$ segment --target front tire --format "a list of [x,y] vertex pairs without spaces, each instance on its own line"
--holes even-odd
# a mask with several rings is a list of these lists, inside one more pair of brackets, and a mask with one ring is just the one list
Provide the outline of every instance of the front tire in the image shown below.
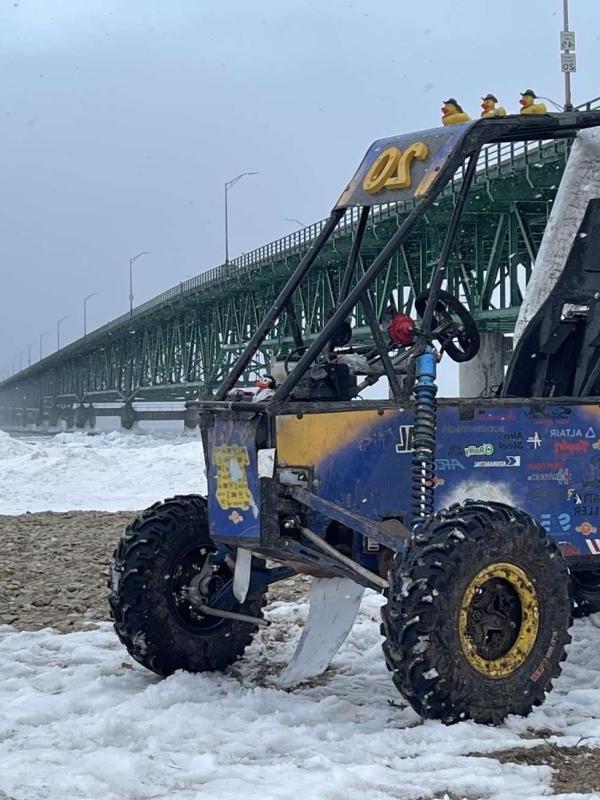
[[559,550],[540,525],[524,512],[499,503],[469,501],[436,514],[419,529],[405,557],[396,556],[389,574],[388,604],[383,608],[384,653],[398,690],[421,716],[450,723],[469,718],[481,723],[498,724],[509,714],[527,715],[534,706],[542,703],[560,669],[570,637],[568,631],[571,621],[570,575]]
[[[258,626],[246,622],[203,616],[197,612],[189,601],[190,589],[206,564],[208,576],[204,584],[214,593],[224,586],[232,576],[226,562],[215,558],[216,549],[209,536],[206,499],[200,496],[190,495],[176,497],[154,505],[143,512],[129,525],[114,554],[109,580],[109,603],[116,633],[133,658],[158,675],[167,676],[179,669],[195,672],[222,670],[240,657],[251,640]],[[259,618],[267,599],[263,592],[249,593],[243,605],[236,602],[228,610]]]

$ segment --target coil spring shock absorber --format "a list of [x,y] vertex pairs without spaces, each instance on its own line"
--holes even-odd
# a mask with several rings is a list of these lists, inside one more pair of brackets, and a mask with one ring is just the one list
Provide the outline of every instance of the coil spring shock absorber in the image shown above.
[[411,475],[412,522],[413,529],[417,529],[434,510],[435,447],[436,443],[436,355],[433,347],[428,346],[424,352],[416,358],[416,381],[414,389],[415,405],[412,470]]

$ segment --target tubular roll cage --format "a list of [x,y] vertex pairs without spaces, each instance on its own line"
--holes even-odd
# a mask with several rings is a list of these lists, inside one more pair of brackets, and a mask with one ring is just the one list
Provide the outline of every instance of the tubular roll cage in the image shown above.
[[[428,297],[416,343],[421,349],[431,341],[434,312],[446,273],[447,264],[453,249],[461,217],[475,174],[480,151],[484,145],[574,138],[579,130],[600,125],[600,111],[573,111],[539,116],[510,116],[503,118],[478,120],[464,125],[464,130],[447,159],[435,168],[427,190],[356,284],[351,288],[370,211],[374,204],[362,205],[355,234],[342,279],[340,296],[334,313],[311,343],[305,346],[301,338],[299,325],[295,324],[292,297],[351,204],[336,206],[310,249],[302,259],[216,393],[214,399],[194,402],[189,404],[206,411],[246,411],[276,413],[289,402],[291,392],[327,345],[338,328],[360,302],[394,398],[398,402],[403,391],[394,371],[369,292],[370,288],[458,170],[467,163],[439,257],[431,277]],[[291,314],[295,345],[305,351],[271,397],[266,402],[227,401],[227,393],[233,389],[279,317],[286,310]]]

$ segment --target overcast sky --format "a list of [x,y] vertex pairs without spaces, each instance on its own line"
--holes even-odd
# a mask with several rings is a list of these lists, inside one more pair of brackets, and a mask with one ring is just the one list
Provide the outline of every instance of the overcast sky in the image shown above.
[[[88,328],[94,328],[128,310],[128,258],[143,249],[151,252],[134,266],[136,305],[182,280],[223,262],[223,182],[246,170],[260,172],[241,181],[230,193],[230,248],[232,257],[293,231],[292,216],[308,224],[326,215],[372,139],[439,124],[441,101],[454,94],[471,114],[479,114],[480,95],[493,91],[510,111],[518,108],[519,91],[530,88],[561,101],[564,91],[558,56],[562,0],[453,0],[226,0],[0,0],[0,186],[0,376],[30,343],[37,359],[39,334],[46,330],[44,353],[56,347],[56,319],[68,315],[62,327],[63,344],[82,334],[82,298],[91,291],[100,293],[88,305]],[[600,0],[571,0],[572,27],[577,31],[578,72],[574,78],[574,99],[577,103],[600,95]]]

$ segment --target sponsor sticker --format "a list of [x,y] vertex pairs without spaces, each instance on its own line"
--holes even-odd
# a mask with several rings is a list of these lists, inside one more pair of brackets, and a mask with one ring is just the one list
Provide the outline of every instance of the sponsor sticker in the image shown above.
[[577,532],[587,536],[593,534],[597,533],[597,528],[588,521],[584,521],[578,525],[575,529]]
[[540,515],[540,521],[543,527],[550,533],[557,531],[566,532],[570,531],[572,526],[571,519],[571,515],[567,513],[551,514],[553,513],[544,513]]
[[552,428],[549,432],[551,438],[574,439],[580,438],[593,439],[597,438],[594,428],[590,426],[587,429],[579,427],[567,428]]
[[465,468],[464,464],[458,459],[454,458],[441,458],[436,460],[436,471],[449,471],[464,470]]
[[523,449],[523,436],[521,432],[512,432],[504,435],[503,440],[499,444],[499,449],[507,451],[515,451]]
[[547,406],[542,409],[537,408],[533,408],[525,412],[526,417],[537,421],[541,424],[551,424],[561,420],[565,420],[569,418],[571,414],[571,408],[564,406]]
[[519,467],[521,464],[521,455],[508,455],[501,459],[482,461],[476,461],[473,466],[476,468],[491,468],[514,467]]
[[396,453],[404,453],[413,452],[414,426],[412,425],[399,425],[399,442],[395,447]]
[[465,423],[453,425],[444,425],[440,426],[440,432],[448,434],[463,434],[463,433],[472,435],[475,433],[504,433],[505,428],[504,425],[490,425],[475,423],[473,424]]
[[575,441],[570,441],[561,439],[553,443],[554,450],[555,454],[578,454],[587,453],[589,449],[589,442],[583,439],[579,439]]
[[571,471],[567,468],[561,468],[556,471],[535,473],[527,476],[527,481],[555,481],[562,485],[566,485],[570,483],[572,476]]
[[485,443],[480,445],[472,445],[464,447],[464,454],[466,457],[479,456],[484,456],[493,455],[494,451],[494,446],[490,443]]

